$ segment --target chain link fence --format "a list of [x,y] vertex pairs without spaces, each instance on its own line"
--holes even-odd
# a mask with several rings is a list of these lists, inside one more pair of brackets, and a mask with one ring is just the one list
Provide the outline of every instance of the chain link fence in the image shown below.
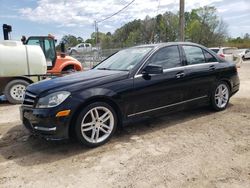
[[120,49],[115,48],[117,49],[106,49],[97,51],[97,50],[87,52],[71,54],[70,56],[71,56],[76,59],[80,62],[81,62],[84,69],[85,70],[91,69],[92,68],[100,62],[108,57],[113,54],[120,50]]

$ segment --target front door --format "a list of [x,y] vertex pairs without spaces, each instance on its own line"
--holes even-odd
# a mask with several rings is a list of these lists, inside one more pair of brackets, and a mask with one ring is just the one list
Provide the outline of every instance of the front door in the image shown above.
[[151,75],[146,78],[141,73],[143,69],[134,77],[134,88],[136,88],[133,93],[131,97],[134,108],[133,113],[128,115],[129,116],[141,115],[146,113],[155,112],[157,113],[157,110],[161,110],[165,109],[181,107],[180,103],[181,104],[183,100],[187,87],[187,81],[185,75],[185,69],[181,61],[179,48],[177,45],[169,46],[160,49],[153,54],[144,67],[148,65],[155,65],[162,66],[164,70],[163,74]]

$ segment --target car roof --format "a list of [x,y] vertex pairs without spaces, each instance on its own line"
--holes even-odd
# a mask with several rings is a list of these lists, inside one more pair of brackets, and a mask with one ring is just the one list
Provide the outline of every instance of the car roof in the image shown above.
[[188,42],[165,42],[163,43],[147,44],[135,46],[131,48],[141,48],[145,47],[158,48],[166,46],[175,45],[192,45],[201,47],[205,47],[196,43]]

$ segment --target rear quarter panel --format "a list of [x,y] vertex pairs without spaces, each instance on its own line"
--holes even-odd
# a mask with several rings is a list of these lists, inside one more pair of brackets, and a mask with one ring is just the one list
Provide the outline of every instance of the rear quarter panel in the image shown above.
[[222,62],[218,64],[218,69],[217,80],[220,81],[218,80],[226,81],[229,85],[231,89],[233,88],[240,83],[237,71],[236,65],[234,63],[230,62]]

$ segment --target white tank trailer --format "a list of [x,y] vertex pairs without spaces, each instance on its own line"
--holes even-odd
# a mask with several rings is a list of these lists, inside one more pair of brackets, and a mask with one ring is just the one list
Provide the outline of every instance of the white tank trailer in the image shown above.
[[5,41],[0,42],[0,95],[4,94],[9,102],[14,103],[21,103],[26,87],[31,83],[38,81],[39,77],[34,75],[45,75],[47,71],[47,66],[45,57],[43,52],[40,46],[32,45],[23,45],[22,42],[16,41],[5,40]]

